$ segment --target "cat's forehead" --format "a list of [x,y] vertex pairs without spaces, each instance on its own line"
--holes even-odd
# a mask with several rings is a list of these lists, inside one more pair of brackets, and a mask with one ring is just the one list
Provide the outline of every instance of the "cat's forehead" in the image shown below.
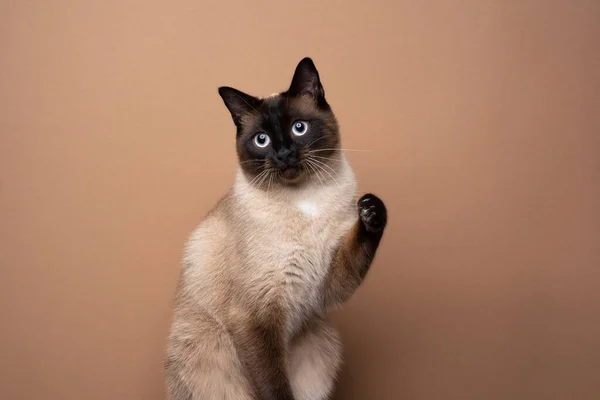
[[286,106],[284,97],[280,93],[276,93],[268,96],[261,99],[262,107],[265,110],[272,110],[280,108],[282,109]]
[[314,101],[314,100],[307,96],[297,97],[288,97],[285,92],[283,93],[275,93],[261,99],[262,106],[261,108],[265,115],[273,116],[274,113],[285,114],[291,113],[296,114],[303,114],[310,115],[319,112]]
[[318,118],[318,119],[327,118],[329,114],[321,111],[317,107],[314,100],[309,97],[289,97],[286,92],[282,93],[275,93],[268,96],[260,98],[260,102],[258,106],[253,109],[253,111],[247,114],[242,117],[242,125],[245,127],[244,132],[252,131],[257,128],[255,127],[269,125],[290,119],[303,118],[309,119]]
[[262,99],[258,110],[257,121],[259,123],[264,123],[273,122],[281,119],[289,115],[290,110],[288,105],[280,94],[276,94]]

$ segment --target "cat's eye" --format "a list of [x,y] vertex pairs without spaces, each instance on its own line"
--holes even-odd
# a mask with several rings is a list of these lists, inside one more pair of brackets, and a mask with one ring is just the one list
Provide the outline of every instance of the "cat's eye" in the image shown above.
[[270,143],[270,138],[267,134],[263,133],[258,133],[260,134],[255,135],[254,140],[255,145],[258,147],[262,148],[267,147]]
[[308,123],[304,121],[297,121],[293,124],[292,128],[292,132],[297,136],[301,136],[307,133],[308,129]]

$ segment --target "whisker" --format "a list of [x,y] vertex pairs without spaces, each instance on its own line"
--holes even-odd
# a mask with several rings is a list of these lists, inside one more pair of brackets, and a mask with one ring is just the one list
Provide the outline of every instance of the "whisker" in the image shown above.
[[316,163],[321,166],[321,170],[329,175],[334,181],[338,187],[340,187],[339,183],[337,181],[327,170],[323,169],[323,167],[327,167],[328,168],[339,178],[339,176],[336,171],[331,168],[331,167],[324,163],[315,159],[311,160],[311,161]]
[[269,176],[269,180],[267,190],[267,199],[269,195],[270,186],[271,186],[274,175],[272,172]]
[[372,152],[376,150],[360,149],[354,149],[334,148],[330,148],[328,149],[320,149],[312,150],[310,151],[315,152],[332,151],[336,150],[354,152]]
[[252,160],[247,160],[239,162],[240,166],[241,165],[249,163],[261,163],[264,161],[262,160],[250,159]]
[[314,163],[314,160],[307,160],[308,164],[313,168],[318,177],[322,178],[323,181],[327,181],[326,180],[321,174],[323,172],[327,172],[321,168],[318,164]]
[[[313,172],[314,172],[322,186],[324,186],[323,179],[322,181],[321,177],[316,170],[310,163],[306,163],[305,165]],[[308,159],[307,161],[309,161]]]
[[[316,162],[316,160],[308,160],[307,158],[307,162],[308,162],[316,168],[323,172],[328,174],[338,187],[341,187],[338,182],[333,175],[326,170],[318,164],[314,162]],[[322,165],[324,165],[323,163]]]
[[321,174],[320,170],[317,165],[311,162],[310,163],[311,167],[315,172],[322,186],[324,187],[326,182],[325,177]]
[[[253,179],[248,182],[249,186],[253,187],[252,186],[252,184],[257,177],[254,177]],[[257,175],[260,176],[260,175],[261,174]]]
[[339,158],[327,157],[310,154],[308,157],[312,158],[316,158],[328,161],[338,161],[341,159]]
[[327,168],[338,177],[339,177],[339,175],[332,167],[321,161],[316,159],[311,160]]
[[268,173],[268,170],[264,170],[260,173],[249,182],[249,186],[253,187],[253,188],[257,189],[258,187],[258,186],[254,184],[266,174]]
[[272,175],[272,173],[271,169],[267,169],[266,171],[267,173],[265,175],[258,184],[258,187],[262,186],[268,177]]
[[318,138],[307,145],[304,147],[309,148],[314,144],[318,142],[318,141],[326,138],[326,136],[322,136]]

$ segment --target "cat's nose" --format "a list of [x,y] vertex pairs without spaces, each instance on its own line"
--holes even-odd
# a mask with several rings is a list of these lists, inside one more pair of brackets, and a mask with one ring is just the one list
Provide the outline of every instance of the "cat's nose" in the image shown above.
[[287,160],[292,152],[290,149],[284,148],[285,149],[280,149],[277,153],[277,157],[281,160]]
[[277,151],[275,156],[275,160],[278,167],[281,168],[289,166],[297,166],[296,152],[290,149],[284,148]]

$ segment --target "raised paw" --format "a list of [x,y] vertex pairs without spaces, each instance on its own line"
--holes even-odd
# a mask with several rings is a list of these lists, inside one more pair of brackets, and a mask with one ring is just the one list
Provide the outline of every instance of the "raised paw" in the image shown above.
[[359,216],[365,228],[369,232],[374,233],[382,231],[385,227],[387,222],[387,211],[383,202],[376,196],[370,193],[362,196],[358,201],[358,206]]

